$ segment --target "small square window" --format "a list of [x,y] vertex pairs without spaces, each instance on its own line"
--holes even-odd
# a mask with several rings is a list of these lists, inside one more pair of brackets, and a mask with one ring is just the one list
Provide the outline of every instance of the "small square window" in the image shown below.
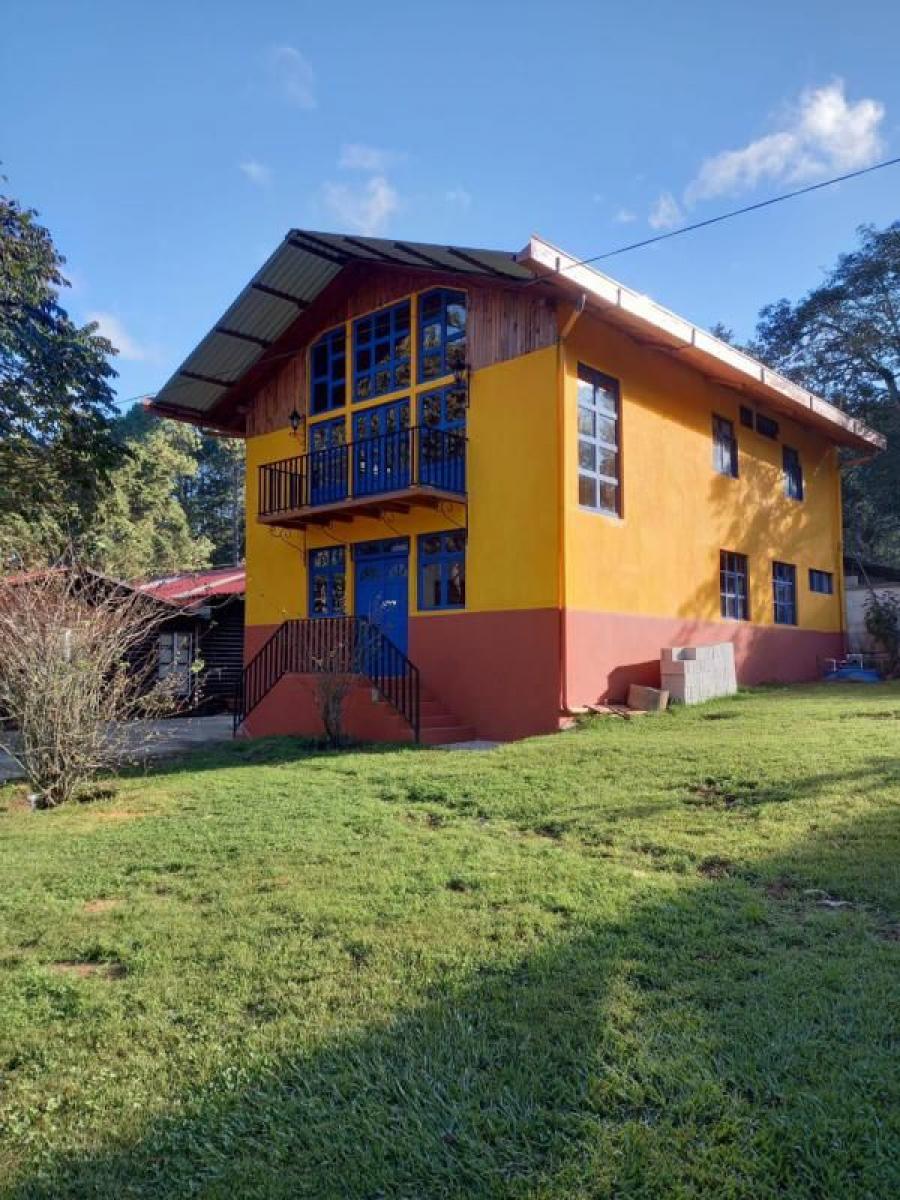
[[776,441],[779,435],[779,425],[777,421],[760,413],[756,413],[756,430],[760,435]]
[[754,417],[753,410],[747,406],[741,406],[739,411],[741,425],[752,430],[754,427]]
[[833,584],[833,573],[816,569],[809,569],[809,583],[810,591],[820,594],[829,595],[833,594],[834,589]]

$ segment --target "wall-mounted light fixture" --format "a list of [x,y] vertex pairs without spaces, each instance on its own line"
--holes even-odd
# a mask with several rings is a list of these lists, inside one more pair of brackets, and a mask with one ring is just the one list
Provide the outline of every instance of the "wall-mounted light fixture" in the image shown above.
[[299,429],[303,422],[303,418],[296,408],[294,408],[289,415],[289,422],[292,436],[298,436]]

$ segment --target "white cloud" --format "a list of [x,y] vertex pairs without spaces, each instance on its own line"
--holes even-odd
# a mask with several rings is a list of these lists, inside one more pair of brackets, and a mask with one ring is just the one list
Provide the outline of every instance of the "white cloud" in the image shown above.
[[325,202],[337,220],[350,229],[361,234],[373,236],[383,232],[390,219],[400,207],[399,194],[383,175],[374,175],[361,186],[356,188],[343,184],[326,183],[324,190]]
[[310,63],[295,47],[287,45],[273,47],[270,53],[270,64],[277,86],[283,97],[300,108],[309,110],[317,107],[314,89],[314,74]]
[[457,186],[446,191],[445,195],[445,199],[449,204],[456,205],[461,208],[466,210],[470,208],[472,203],[472,195],[463,187]]
[[634,212],[626,208],[619,208],[613,216],[613,220],[617,223],[625,224],[634,222],[637,218]]
[[88,322],[96,323],[98,327],[97,333],[109,340],[117,349],[121,358],[126,361],[146,361],[150,356],[148,350],[129,335],[119,319],[114,314],[98,311],[87,312],[86,318]]
[[666,191],[660,194],[655,202],[648,218],[648,223],[653,229],[662,230],[673,228],[683,221],[683,211],[671,192]]
[[251,159],[239,163],[238,168],[250,182],[259,187],[266,187],[271,183],[273,174],[271,168],[255,160]]
[[868,166],[878,158],[883,145],[879,130],[886,111],[883,104],[869,97],[848,103],[843,80],[838,79],[820,88],[804,91],[784,122],[784,127],[751,142],[742,148],[722,152],[706,159],[685,191],[685,201],[689,204],[723,195],[734,195],[751,189],[763,182],[799,183]]
[[347,143],[342,146],[338,162],[339,168],[360,170],[383,174],[390,166],[405,157],[400,153],[374,147],[359,143]]

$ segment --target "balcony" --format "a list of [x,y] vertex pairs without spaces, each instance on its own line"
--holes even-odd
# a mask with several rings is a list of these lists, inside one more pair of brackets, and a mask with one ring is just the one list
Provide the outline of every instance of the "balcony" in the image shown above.
[[461,430],[445,430],[423,427],[414,427],[334,446],[260,466],[258,520],[264,524],[297,528],[389,512],[405,512],[414,507],[436,507],[445,502],[459,502],[466,497],[466,436]]

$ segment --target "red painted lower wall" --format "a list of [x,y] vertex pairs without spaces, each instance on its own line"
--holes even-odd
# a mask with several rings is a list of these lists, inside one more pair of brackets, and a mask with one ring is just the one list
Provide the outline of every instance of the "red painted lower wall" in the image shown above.
[[[479,738],[510,740],[558,730],[561,716],[560,642],[561,620],[557,609],[484,612],[463,612],[409,618],[409,658],[419,667],[424,693],[431,693],[461,724],[472,727]],[[663,646],[733,641],[739,683],[792,682],[817,678],[820,658],[838,656],[843,652],[843,635],[786,628],[567,610],[565,614],[566,704],[570,709],[605,699],[622,700],[631,682],[660,685],[660,652]],[[320,734],[321,728],[310,678],[290,676],[283,679],[249,716],[244,731],[254,736],[297,733]],[[387,704],[373,701],[370,687],[355,687],[346,708],[348,733],[361,740],[408,741],[410,731]],[[252,658],[276,626],[248,626],[245,631],[245,662]]]
[[462,612],[410,618],[409,657],[420,669],[423,685],[440,699],[460,720],[474,728],[481,739],[508,740],[554,731],[559,728],[560,702],[560,614],[556,608],[491,612]]
[[660,686],[660,652],[663,647],[731,641],[734,645],[738,682],[745,686],[769,682],[797,682],[817,678],[820,658],[839,656],[843,652],[844,634],[809,631],[788,627],[650,617],[567,610],[565,617],[567,677],[566,700],[570,708],[602,700],[623,700],[630,682]]
[[[409,618],[409,658],[419,667],[423,689],[438,699],[462,725],[472,727],[481,739],[508,740],[554,731],[559,727],[560,676],[559,611],[552,609],[493,612],[460,612]],[[254,711],[244,728],[253,735],[320,731],[320,724],[310,726],[311,714],[285,679]],[[245,631],[245,662],[250,661],[277,626],[248,626]]]
[[[244,722],[243,733],[248,736],[296,735],[319,736],[324,732],[317,704],[314,679],[308,676],[288,675],[283,677],[252,711]],[[344,730],[349,737],[362,741],[385,742],[408,742],[412,740],[411,730],[390,705],[376,698],[371,687],[361,684],[352,687],[346,699],[344,710]]]

